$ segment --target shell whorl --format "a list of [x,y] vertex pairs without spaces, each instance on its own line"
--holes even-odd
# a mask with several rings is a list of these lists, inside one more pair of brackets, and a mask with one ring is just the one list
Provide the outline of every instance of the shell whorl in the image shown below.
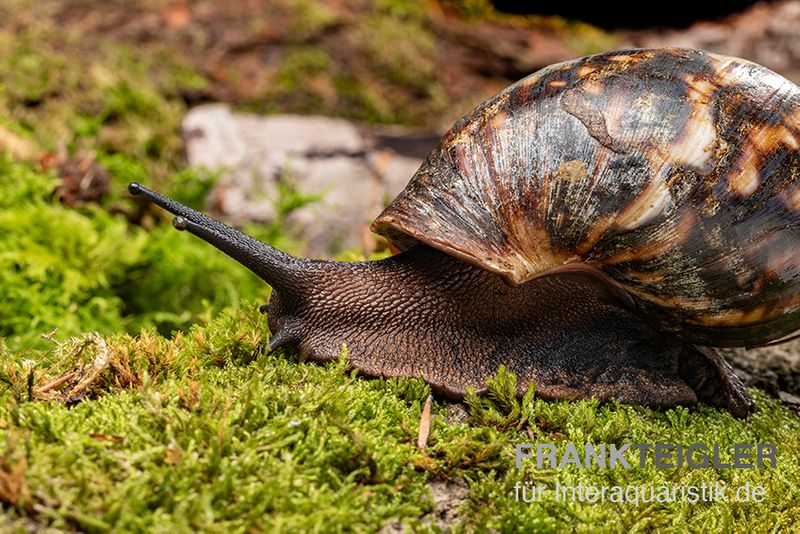
[[778,339],[800,328],[800,88],[766,68],[744,60],[685,49],[615,51],[550,66],[512,85],[457,122],[427,159],[406,188],[373,223],[373,228],[403,250],[419,240],[500,275],[517,284],[560,270],[595,267],[631,296],[644,313],[695,343],[720,346],[757,345]]

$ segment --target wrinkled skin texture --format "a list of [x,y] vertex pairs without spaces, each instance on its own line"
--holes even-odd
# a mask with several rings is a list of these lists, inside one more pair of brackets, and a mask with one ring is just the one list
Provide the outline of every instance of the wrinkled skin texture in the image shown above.
[[517,375],[520,395],[534,383],[539,396],[550,399],[593,397],[658,407],[704,402],[725,408],[738,416],[745,416],[751,406],[746,391],[724,360],[714,350],[697,348],[656,330],[625,307],[599,279],[582,273],[569,273],[542,278],[519,286],[508,286],[500,276],[469,265],[430,247],[421,246],[383,261],[356,263],[313,261],[292,288],[274,290],[269,306],[269,325],[274,337],[270,347],[296,346],[304,360],[327,361],[338,358],[343,342],[349,347],[349,363],[368,376],[386,377],[407,376],[423,378],[437,392],[460,399],[468,386],[484,393],[486,381],[502,364]]

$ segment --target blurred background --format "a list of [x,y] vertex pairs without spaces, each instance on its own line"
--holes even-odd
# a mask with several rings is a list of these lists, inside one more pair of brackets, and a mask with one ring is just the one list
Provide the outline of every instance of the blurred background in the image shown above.
[[495,92],[546,65],[588,54],[624,47],[686,46],[748,58],[800,82],[800,1],[728,2],[724,11],[681,0],[644,12],[604,1],[588,11],[557,3],[474,0],[297,0],[189,1],[3,0],[0,4],[0,336],[11,350],[26,351],[49,344],[40,337],[57,328],[59,339],[92,330],[107,334],[151,328],[165,334],[205,321],[225,307],[238,307],[243,297],[265,303],[268,289],[246,270],[190,236],[172,231],[167,216],[126,194],[126,183],[137,180],[242,228],[261,239],[295,253],[348,259],[385,254],[367,225],[408,180],[441,134],[457,119]]

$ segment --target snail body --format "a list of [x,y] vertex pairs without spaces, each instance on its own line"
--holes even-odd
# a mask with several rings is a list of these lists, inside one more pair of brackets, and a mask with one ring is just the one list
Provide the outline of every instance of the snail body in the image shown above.
[[754,63],[692,50],[662,49],[611,52],[548,67],[509,87],[456,123],[431,153],[405,189],[373,223],[373,230],[387,238],[399,254],[382,261],[347,263],[294,258],[139,185],[128,187],[176,215],[175,227],[190,231],[243,263],[273,287],[269,308],[270,347],[297,346],[302,357],[323,361],[338,357],[342,343],[348,343],[351,365],[372,376],[421,376],[437,391],[459,398],[470,385],[480,391],[501,364],[516,372],[521,393],[532,384],[543,398],[600,397],[655,406],[708,402],[744,417],[751,404],[747,393],[722,357],[707,346],[744,346],[773,342],[800,328],[800,143],[800,88]]

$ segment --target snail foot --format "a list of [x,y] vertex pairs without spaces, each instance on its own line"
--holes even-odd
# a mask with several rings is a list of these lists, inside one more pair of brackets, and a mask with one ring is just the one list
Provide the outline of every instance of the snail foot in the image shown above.
[[489,358],[497,366],[504,365],[517,374],[521,392],[534,383],[537,395],[547,399],[585,398],[614,399],[626,404],[636,404],[659,408],[696,404],[700,402],[728,410],[733,416],[745,418],[752,409],[752,401],[746,389],[731,367],[714,348],[698,347],[682,340],[673,334],[660,332],[624,308],[605,308],[597,316],[589,316],[584,324],[570,322],[551,339],[530,344],[523,340],[517,347],[505,347],[503,354],[517,354],[512,358],[497,356]]

